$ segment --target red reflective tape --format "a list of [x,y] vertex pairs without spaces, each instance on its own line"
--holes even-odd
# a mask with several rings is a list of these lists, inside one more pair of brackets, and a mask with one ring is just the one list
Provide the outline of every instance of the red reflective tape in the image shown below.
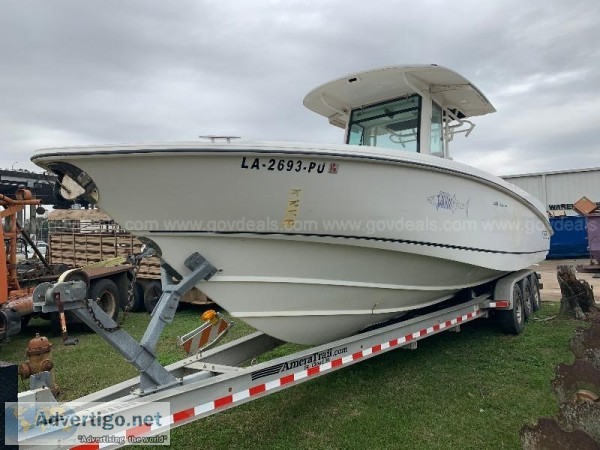
[[453,321],[449,320],[445,322],[446,327],[448,327],[452,326],[452,322]]
[[455,320],[457,320],[457,323],[461,323],[463,319],[462,320],[462,316],[460,317],[459,317]]
[[194,416],[195,415],[194,408],[191,408],[177,412],[173,414],[173,420],[174,422],[178,422]]
[[214,402],[215,408],[219,408],[227,405],[232,403],[233,401],[233,396],[231,395],[224,397],[214,400]]
[[280,384],[282,385],[290,383],[294,381],[294,374],[290,374],[292,375],[283,376],[285,377],[280,378]]
[[131,437],[140,436],[147,433],[151,431],[151,426],[149,425],[142,425],[126,430],[126,436],[127,438]]
[[320,372],[320,370],[319,366],[314,366],[307,369],[307,375],[310,376],[316,374]]
[[439,331],[440,329],[440,324],[436,324],[433,326],[433,330],[435,331]]
[[389,341],[389,345],[392,347],[397,346],[398,344],[398,339],[394,339],[391,341]]
[[363,357],[363,355],[362,351],[361,351],[354,353],[352,356],[353,360],[359,359],[359,358]]
[[99,450],[100,447],[98,443],[88,443],[80,445],[73,447],[71,447],[71,450]]
[[266,387],[265,383],[260,385],[249,388],[249,395],[252,396],[259,394],[266,391]]
[[336,359],[331,362],[332,368],[334,367],[338,367],[342,365],[343,363],[342,358],[337,358],[339,359]]
[[421,330],[420,330],[419,334],[421,335],[419,336],[425,336],[427,334],[427,330],[425,329]]
[[412,334],[409,334],[405,336],[405,338],[406,342],[407,342],[413,339],[413,338]]
[[373,353],[381,351],[381,345],[374,345],[376,346],[372,347],[372,351]]

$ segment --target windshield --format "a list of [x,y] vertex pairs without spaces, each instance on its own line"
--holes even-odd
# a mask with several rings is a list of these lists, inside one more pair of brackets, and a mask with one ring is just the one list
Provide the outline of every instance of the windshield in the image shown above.
[[410,96],[380,103],[351,111],[350,124],[348,138],[348,144],[381,147],[415,152],[419,152],[419,131],[421,104],[421,97],[415,94]]

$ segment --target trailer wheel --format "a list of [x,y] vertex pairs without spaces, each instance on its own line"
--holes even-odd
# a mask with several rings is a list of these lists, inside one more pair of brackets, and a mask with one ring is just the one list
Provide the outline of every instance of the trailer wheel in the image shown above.
[[532,297],[532,305],[533,311],[538,311],[541,307],[541,298],[539,286],[539,282],[535,273],[530,276],[530,281]]
[[533,311],[533,298],[532,292],[531,285],[527,277],[526,279],[523,280],[523,294],[524,314],[525,320],[528,320]]
[[144,292],[144,304],[147,312],[151,314],[158,302],[162,293],[162,287],[160,282],[156,281],[151,281],[147,286]]
[[500,325],[504,332],[508,334],[519,334],[522,332],[524,325],[524,307],[523,296],[520,285],[516,282],[513,289],[513,310],[502,310],[497,312],[497,318]]
[[115,321],[117,321],[119,312],[119,292],[115,283],[109,279],[101,279],[91,284],[90,294],[90,298],[95,301],[101,309]]

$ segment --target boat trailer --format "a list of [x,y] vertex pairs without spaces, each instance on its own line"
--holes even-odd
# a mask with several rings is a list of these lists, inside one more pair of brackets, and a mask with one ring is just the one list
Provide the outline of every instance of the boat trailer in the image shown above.
[[[398,348],[416,349],[419,341],[444,331],[458,332],[463,324],[489,316],[492,309],[501,318],[507,332],[518,333],[522,328],[528,309],[539,307],[539,276],[532,270],[523,270],[509,274],[498,280],[486,291],[477,295],[472,293],[467,301],[396,323],[390,323],[362,333],[257,364],[255,359],[284,343],[259,331],[209,350],[203,350],[165,367],[158,362],[155,349],[163,328],[172,321],[180,299],[193,286],[217,273],[217,269],[199,254],[195,252],[184,262],[191,272],[177,284],[172,284],[166,265],[162,267],[163,292],[140,343],[122,329],[93,302],[86,298],[86,286],[82,281],[62,281],[40,284],[34,292],[34,308],[41,312],[57,311],[57,302],[77,316],[125,357],[140,373],[139,378],[130,379],[63,405],[74,405],[67,410],[88,413],[134,415],[154,402],[169,402],[169,414],[160,421],[111,430],[113,440],[86,442],[85,448],[117,448],[128,444],[133,439],[163,434],[174,428],[296,385]],[[18,405],[56,401],[44,381],[51,378],[37,376],[29,391],[18,394]],[[41,434],[28,429],[17,437],[20,448],[29,448]],[[79,444],[68,440],[56,448],[77,448]],[[525,294],[531,295],[531,300],[524,300]],[[54,426],[50,433],[57,433]]]

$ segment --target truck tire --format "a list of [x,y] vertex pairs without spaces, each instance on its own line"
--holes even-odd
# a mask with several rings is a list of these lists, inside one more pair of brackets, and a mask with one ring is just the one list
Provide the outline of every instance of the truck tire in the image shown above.
[[541,298],[539,286],[539,282],[536,273],[530,275],[530,284],[532,288],[531,290],[532,294],[532,305],[533,311],[538,311],[541,307]]
[[146,287],[144,291],[144,305],[147,312],[151,314],[152,313],[162,294],[162,286],[160,282],[156,281],[151,281]]
[[54,312],[50,314],[50,328],[52,335],[56,337],[61,336],[62,332],[60,323],[59,314],[60,313]]
[[508,334],[519,334],[522,332],[524,325],[524,305],[522,291],[518,283],[515,283],[512,296],[513,308],[512,310],[501,310],[497,312],[497,319],[503,331]]
[[[144,291],[143,287],[140,283],[136,282],[133,288],[133,299],[129,305],[125,305],[124,309],[127,308],[127,311],[134,312],[141,311],[144,307]],[[129,300],[128,296],[130,292],[126,292],[126,300]]]
[[141,311],[145,308],[144,303],[144,286],[136,281],[134,288],[134,292],[135,304],[132,310],[130,311],[134,311],[136,312]]
[[100,308],[116,322],[117,321],[120,307],[119,298],[119,291],[115,283],[109,279],[101,279],[94,282],[92,282],[90,290],[90,298],[96,302]]
[[523,283],[522,288],[523,295],[524,313],[525,320],[527,321],[533,312],[533,303],[532,305],[533,298],[531,285],[528,278],[526,278],[521,282]]

